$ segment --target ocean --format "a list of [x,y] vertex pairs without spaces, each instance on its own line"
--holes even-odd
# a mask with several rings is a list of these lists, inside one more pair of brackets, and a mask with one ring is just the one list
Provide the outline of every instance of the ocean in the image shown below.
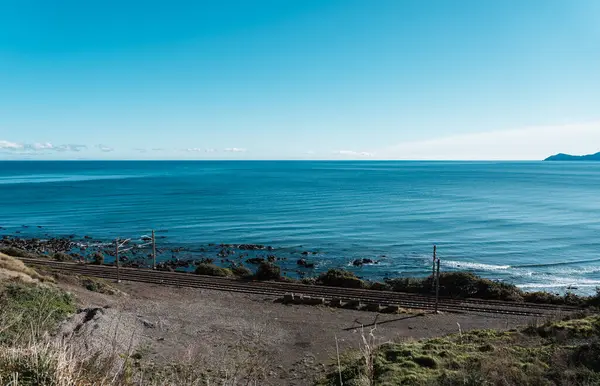
[[[160,236],[159,247],[188,246],[192,257],[196,248],[211,243],[253,243],[274,246],[274,253],[291,257],[286,264],[293,266],[303,251],[311,251],[307,259],[317,263],[316,273],[334,266],[355,270],[361,277],[375,279],[398,276],[425,276],[431,271],[432,246],[436,244],[443,271],[468,270],[485,277],[512,282],[526,290],[571,291],[590,295],[600,283],[600,163],[574,162],[463,162],[344,161],[72,161],[68,162],[24,161],[1,161],[0,166],[0,234],[27,237],[90,235],[97,239],[110,240],[116,237],[137,239],[155,229]],[[367,257],[379,262],[354,268],[351,261]]]

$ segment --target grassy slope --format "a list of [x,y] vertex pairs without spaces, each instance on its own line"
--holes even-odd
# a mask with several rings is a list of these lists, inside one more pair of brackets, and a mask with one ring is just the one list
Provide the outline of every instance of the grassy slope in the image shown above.
[[397,344],[386,344],[346,357],[341,368],[336,368],[321,384],[326,385],[340,385],[340,369],[344,385],[442,385],[446,386],[473,385],[600,385],[600,315],[586,317],[548,323],[541,326],[532,326],[520,331],[514,330],[506,332],[483,330],[437,338]]
[[[0,269],[4,269],[10,275],[6,278],[0,277],[0,385],[25,386],[50,385],[61,386],[84,385],[146,386],[159,385],[194,385],[217,384],[224,386],[259,384],[264,375],[259,365],[263,359],[258,355],[241,350],[237,351],[232,348],[226,363],[216,370],[202,358],[191,357],[189,361],[162,365],[144,362],[141,348],[131,348],[130,352],[113,352],[109,346],[107,352],[81,352],[68,340],[53,339],[52,335],[61,321],[76,311],[75,302],[72,296],[52,284],[41,283],[50,279],[37,273],[12,257],[1,255]],[[83,277],[70,280],[92,291],[111,293],[119,292],[103,280]],[[74,335],[73,339],[86,339]]]

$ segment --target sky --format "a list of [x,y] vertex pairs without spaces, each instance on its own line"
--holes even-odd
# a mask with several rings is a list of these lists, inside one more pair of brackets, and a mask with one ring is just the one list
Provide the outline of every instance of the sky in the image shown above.
[[535,160],[560,152],[583,154],[600,152],[600,0],[458,0],[308,0],[132,1],[0,0],[0,159],[340,159]]

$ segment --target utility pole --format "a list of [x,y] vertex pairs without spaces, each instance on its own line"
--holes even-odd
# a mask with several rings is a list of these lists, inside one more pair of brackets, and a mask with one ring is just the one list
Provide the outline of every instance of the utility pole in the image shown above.
[[156,245],[155,232],[156,231],[152,230],[152,252],[153,262],[152,269],[155,270],[156,268]]
[[[115,241],[115,259],[117,271],[117,283],[120,283],[120,269],[119,252],[120,248],[127,244],[131,239],[127,239],[121,242],[119,242],[119,238],[118,237]],[[123,251],[126,251],[132,249],[130,248],[125,250]]]
[[436,252],[437,248],[435,244],[433,247],[433,256],[432,273],[432,278],[436,277],[435,276],[436,266],[436,261],[437,257],[436,256]]
[[119,257],[119,239],[118,237],[115,241],[115,260],[117,271],[117,283],[120,283],[120,276]]
[[437,271],[435,283],[436,283],[436,290],[435,307],[435,311],[436,315],[438,313],[439,297],[439,290],[440,282],[439,284],[440,272],[440,261],[441,260],[437,259]]
[[433,252],[432,271],[432,283],[431,292],[434,292],[435,288],[435,279],[436,269],[437,251],[437,247],[435,244],[433,247]]

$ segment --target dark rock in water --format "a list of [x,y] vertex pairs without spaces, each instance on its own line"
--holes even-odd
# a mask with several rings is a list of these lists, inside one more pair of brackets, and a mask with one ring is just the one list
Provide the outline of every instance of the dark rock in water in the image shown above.
[[256,257],[257,258],[251,258],[246,260],[247,263],[254,264],[259,264],[265,262],[265,260],[264,258],[260,258]]
[[29,226],[27,225],[22,225],[23,228],[29,228]]
[[37,228],[42,229],[43,227],[44,226],[39,226],[38,224]]
[[242,244],[236,247],[241,250],[261,250],[265,249],[265,247],[264,245],[254,244]]
[[353,261],[353,265],[358,267],[367,264],[377,264],[377,262],[371,259],[364,258],[362,259],[357,259]]
[[314,263],[310,263],[308,262],[304,259],[300,259],[297,261],[297,265],[307,268],[314,268],[315,266],[315,264]]
[[84,239],[89,240],[93,239],[92,238],[91,236],[87,235],[86,236],[85,234]]
[[274,255],[269,255],[268,254],[267,259],[269,262],[273,262],[276,261],[276,256]]
[[301,254],[305,256],[309,254],[309,252],[307,251],[303,251]]
[[315,255],[319,252],[313,251],[312,254]]
[[271,246],[268,246],[267,249],[268,251],[272,251],[275,249]]

